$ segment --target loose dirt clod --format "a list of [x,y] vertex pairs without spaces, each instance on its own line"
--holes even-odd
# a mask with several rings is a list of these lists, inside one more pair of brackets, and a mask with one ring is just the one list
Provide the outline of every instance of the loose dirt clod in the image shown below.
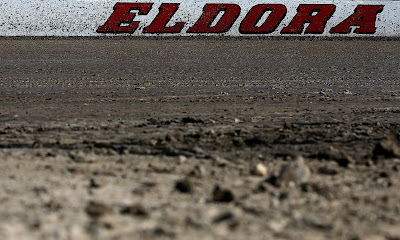
[[120,211],[121,214],[126,215],[137,216],[141,217],[145,217],[149,215],[149,214],[145,208],[140,204],[132,204],[134,205],[123,207]]
[[200,119],[196,119],[192,117],[185,117],[183,118],[182,118],[181,122],[184,123],[204,123],[204,121]]
[[221,223],[221,222],[233,219],[235,217],[233,213],[228,211],[229,212],[224,212],[218,215],[213,219],[213,223]]
[[234,196],[233,192],[229,189],[221,188],[221,187],[217,185],[214,187],[213,194],[213,200],[217,202],[230,202],[234,200]]
[[112,209],[108,206],[103,203],[95,201],[89,201],[85,209],[85,211],[90,217],[94,218],[98,218],[102,216],[111,212],[112,212]]
[[347,167],[354,161],[351,156],[350,156],[344,152],[332,146],[329,146],[329,148],[317,154],[317,158],[321,159],[332,160],[336,162],[339,166],[343,167]]
[[328,175],[334,175],[338,174],[339,171],[336,169],[330,166],[323,166],[318,169],[318,173]]
[[373,151],[374,157],[377,158],[382,158],[380,157],[389,158],[400,157],[400,143],[393,137],[389,137],[377,143]]
[[183,179],[178,181],[175,183],[175,189],[182,193],[191,193],[193,190],[193,186],[191,182],[187,179]]

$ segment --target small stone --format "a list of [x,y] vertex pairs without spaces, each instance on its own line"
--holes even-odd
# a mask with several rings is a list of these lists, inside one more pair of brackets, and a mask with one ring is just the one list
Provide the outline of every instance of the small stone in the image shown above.
[[189,172],[188,176],[194,177],[198,177],[200,178],[204,176],[206,172],[206,171],[204,167],[205,166],[200,165],[196,165],[193,170]]
[[85,162],[86,158],[85,155],[82,151],[78,151],[80,152],[72,153],[70,154],[70,158],[75,162]]
[[252,175],[261,176],[266,176],[268,175],[268,171],[267,167],[263,164],[262,163],[258,163],[258,164],[250,168],[250,172]]
[[278,185],[283,186],[288,186],[292,184],[299,184],[308,181],[311,175],[311,172],[307,165],[305,164],[304,159],[302,156],[298,156],[294,161],[287,164],[282,168],[278,178]]
[[347,89],[346,88],[343,92],[343,94],[348,95],[352,95],[353,93]]
[[197,154],[201,154],[199,155],[205,154],[205,151],[201,148],[197,146],[196,145],[193,149],[193,153],[194,152]]
[[217,157],[214,157],[214,164],[218,166],[219,167],[225,167],[229,165],[230,163],[230,162],[223,158],[219,156],[215,156]]
[[193,187],[191,182],[187,179],[185,179],[177,181],[175,185],[175,189],[182,193],[191,193],[193,191]]
[[166,141],[169,142],[174,143],[172,142],[177,142],[178,141],[173,135],[169,134],[167,134],[165,138]]
[[133,204],[133,205],[125,207],[121,209],[120,213],[124,215],[129,215],[134,216],[145,217],[149,215],[145,208],[140,204]]
[[155,146],[157,145],[158,141],[159,140],[153,139],[152,139],[149,141],[150,145]]
[[179,155],[178,159],[180,164],[181,164],[187,161],[187,157],[183,155]]
[[275,219],[277,220],[273,220],[268,223],[269,228],[273,231],[277,233],[281,232],[285,229],[288,224],[289,221],[286,219]]
[[214,136],[216,133],[214,129],[209,129],[211,130],[207,131],[207,134],[210,135]]
[[85,211],[90,217],[94,218],[98,218],[106,214],[111,212],[112,210],[110,207],[102,203],[94,201],[89,201],[85,209]]
[[70,156],[71,160],[77,163],[91,163],[96,162],[96,155],[92,153],[85,153],[84,151],[78,150],[79,151],[74,151],[70,153],[69,154],[69,158]]
[[234,200],[234,195],[232,191],[228,189],[221,188],[220,186],[216,185],[213,191],[213,200],[217,202],[230,202]]

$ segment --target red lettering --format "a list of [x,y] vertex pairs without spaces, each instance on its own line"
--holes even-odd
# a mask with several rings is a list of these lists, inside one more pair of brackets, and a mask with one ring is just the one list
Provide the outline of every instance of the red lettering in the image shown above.
[[326,23],[330,19],[333,14],[335,10],[335,5],[329,4],[301,4],[297,9],[297,13],[288,26],[282,29],[281,34],[301,34],[303,31],[305,23],[309,23],[308,27],[305,30],[304,34],[322,34],[324,31]]
[[[248,13],[242,22],[239,29],[240,33],[245,34],[265,34],[273,32],[278,26],[285,16],[287,11],[286,6],[279,4],[261,4],[253,7]],[[266,20],[261,26],[257,27],[256,25],[267,11],[270,11],[270,14]]]
[[377,14],[383,11],[384,5],[358,5],[355,10],[353,14],[338,25],[330,30],[330,33],[334,33],[347,34],[351,32],[351,26],[359,26],[359,28],[355,29],[353,33],[362,34],[371,34],[375,33],[376,29],[375,25],[376,19]]
[[138,28],[139,21],[132,21],[137,14],[130,11],[134,10],[138,10],[138,15],[146,15],[151,10],[153,3],[116,3],[114,7],[114,11],[105,24],[97,29],[97,33],[132,33]]
[[166,26],[178,9],[180,4],[178,3],[164,3],[160,6],[159,11],[159,13],[152,23],[147,27],[143,30],[143,32],[148,33],[177,33],[181,32],[182,28],[183,28],[185,23],[183,22],[179,22],[177,23],[173,26],[168,27]]
[[[240,7],[235,4],[206,4],[203,9],[203,12],[201,16],[195,24],[195,25],[187,30],[188,33],[220,33],[227,32],[232,26],[235,21],[239,15],[240,11]],[[222,16],[215,26],[211,26],[217,17],[220,12],[224,12]]]

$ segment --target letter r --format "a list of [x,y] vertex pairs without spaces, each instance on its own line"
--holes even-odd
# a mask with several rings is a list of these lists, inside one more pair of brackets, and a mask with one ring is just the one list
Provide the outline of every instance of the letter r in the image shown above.
[[333,14],[335,10],[336,6],[332,4],[300,4],[297,9],[297,13],[292,20],[289,25],[282,29],[281,34],[301,34],[303,31],[305,23],[309,23],[308,27],[304,31],[305,34],[322,34],[324,31],[326,23],[330,19]]

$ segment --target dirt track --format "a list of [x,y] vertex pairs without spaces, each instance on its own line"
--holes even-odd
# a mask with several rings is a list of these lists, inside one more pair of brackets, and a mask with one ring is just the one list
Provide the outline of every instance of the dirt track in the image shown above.
[[[195,40],[63,39],[33,40],[0,38],[0,239],[304,239],[400,239],[400,41],[356,41],[226,40]],[[252,169],[258,162],[264,164],[269,172],[264,176],[257,176]]]

